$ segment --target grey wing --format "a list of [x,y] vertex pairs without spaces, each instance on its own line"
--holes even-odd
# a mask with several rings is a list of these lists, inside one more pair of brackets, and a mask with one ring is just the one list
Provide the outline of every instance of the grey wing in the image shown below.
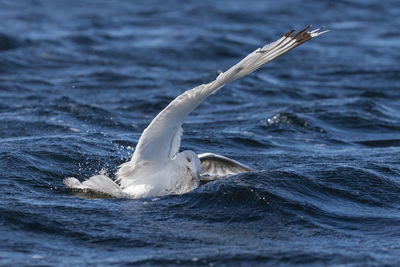
[[246,165],[234,160],[224,156],[212,153],[204,153],[198,155],[201,162],[202,169],[201,176],[201,182],[206,182],[210,181],[230,175],[234,175],[246,172],[249,172],[253,170],[252,168]]

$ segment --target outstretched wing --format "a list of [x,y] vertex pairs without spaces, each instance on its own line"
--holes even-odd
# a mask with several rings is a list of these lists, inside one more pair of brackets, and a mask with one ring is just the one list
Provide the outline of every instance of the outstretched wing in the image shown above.
[[132,160],[136,163],[143,160],[162,161],[173,158],[179,149],[182,131],[181,126],[186,117],[207,97],[217,91],[226,84],[254,71],[262,66],[303,43],[325,32],[318,29],[307,31],[310,26],[293,35],[294,29],[278,40],[261,48],[257,49],[228,70],[220,74],[215,81],[210,83],[201,85],[185,92],[176,98],[163,110],[158,114],[144,131],[137,145]]
[[197,155],[201,162],[202,171],[201,174],[201,181],[206,182],[229,175],[234,175],[246,172],[252,171],[252,168],[239,162],[224,156],[212,153],[205,153]]

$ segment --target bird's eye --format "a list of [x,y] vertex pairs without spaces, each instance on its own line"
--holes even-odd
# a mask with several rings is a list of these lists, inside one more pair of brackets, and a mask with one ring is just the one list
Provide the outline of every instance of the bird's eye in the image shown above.
[[188,156],[187,158],[187,161],[190,162],[191,162],[191,160]]

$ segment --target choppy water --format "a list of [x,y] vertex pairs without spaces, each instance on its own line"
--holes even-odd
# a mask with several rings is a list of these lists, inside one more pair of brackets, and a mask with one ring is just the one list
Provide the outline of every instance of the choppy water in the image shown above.
[[[396,1],[217,1],[58,1],[20,1],[2,0],[0,4],[0,252],[0,265],[154,265],[158,264],[231,265],[341,264],[362,266],[400,264],[400,19],[400,3]],[[154,116],[176,96],[185,90],[214,79],[219,69],[225,70],[251,51],[267,42],[273,41],[292,28],[299,29],[309,24],[326,26],[332,31],[296,49],[252,75],[230,85],[208,99],[187,119],[184,126],[183,149],[224,154],[259,170],[210,183],[187,194],[140,200],[79,198],[62,185],[64,177],[74,176],[81,179],[102,172],[112,175],[119,165],[129,159],[142,131]]]

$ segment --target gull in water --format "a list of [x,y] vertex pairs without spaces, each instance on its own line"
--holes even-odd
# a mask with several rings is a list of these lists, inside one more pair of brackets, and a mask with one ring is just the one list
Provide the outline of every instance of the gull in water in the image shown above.
[[206,153],[198,155],[192,151],[179,151],[183,131],[182,125],[187,116],[210,95],[215,93],[225,85],[248,74],[305,42],[324,33],[320,28],[309,31],[311,25],[294,34],[294,30],[284,35],[278,40],[255,50],[227,71],[223,72],[211,83],[203,84],[185,92],[177,97],[153,119],[149,125],[143,132],[138,142],[131,160],[121,165],[117,172],[115,181],[104,175],[96,175],[82,182],[72,177],[64,179],[64,184],[69,188],[106,194],[115,197],[137,198],[161,196],[171,194],[181,194],[197,188],[201,181],[207,181],[226,176],[251,171],[251,168],[227,157],[211,153]]

